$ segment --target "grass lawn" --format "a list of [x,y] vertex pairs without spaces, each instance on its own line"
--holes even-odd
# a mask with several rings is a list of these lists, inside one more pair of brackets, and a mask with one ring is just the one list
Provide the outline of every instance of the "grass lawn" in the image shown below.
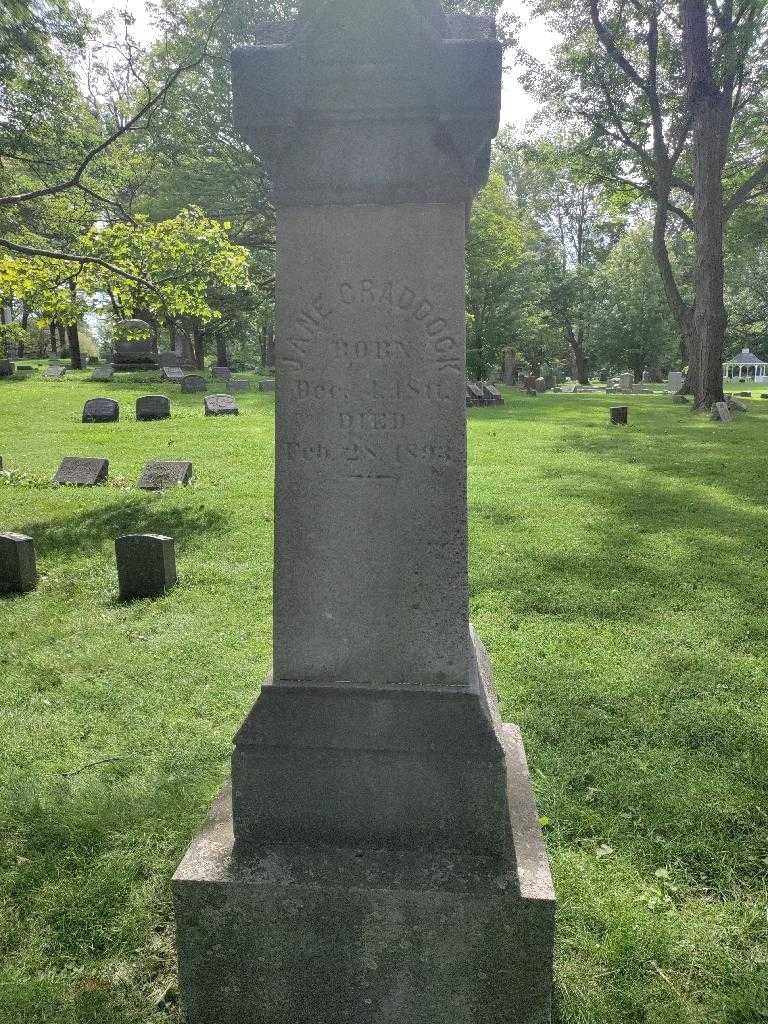
[[[471,615],[492,656],[505,717],[523,726],[560,900],[556,1019],[566,1024],[751,1024],[768,1020],[768,478],[768,401],[748,400],[749,412],[728,425],[716,424],[661,396],[631,396],[628,428],[607,426],[610,395],[549,395],[531,400],[508,390],[506,407],[470,411]],[[0,476],[0,529],[30,533],[36,540],[41,583],[32,595],[0,601],[0,1024],[142,1024],[178,1020],[169,879],[228,771],[232,736],[253,700],[270,660],[273,431],[274,395],[239,394],[240,418],[203,418],[201,397],[128,377],[103,386],[71,372],[59,383],[0,381],[0,452],[11,475]],[[176,538],[180,586],[161,600],[118,604],[113,539],[125,531],[167,532]],[[112,483],[97,489],[56,489],[47,482],[66,453],[108,457]],[[133,487],[145,460],[191,459],[197,483],[165,494],[141,493]],[[102,393],[121,400],[120,424],[81,425],[83,401]],[[143,393],[171,394],[172,420],[137,424],[132,403]]]

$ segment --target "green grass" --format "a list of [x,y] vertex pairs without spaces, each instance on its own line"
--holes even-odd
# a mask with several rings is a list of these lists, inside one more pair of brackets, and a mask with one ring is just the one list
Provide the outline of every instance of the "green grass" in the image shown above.
[[[557,1019],[564,1024],[757,1024],[768,1019],[768,735],[767,488],[768,402],[752,400],[747,414],[722,426],[658,395],[629,397],[630,427],[609,428],[605,395],[524,397],[508,390],[506,407],[469,412],[472,617],[493,658],[504,716],[523,726],[558,892]],[[240,394],[241,417],[204,419],[201,397],[123,377],[110,386],[86,383],[86,374],[70,374],[63,383],[0,382],[0,452],[15,475],[0,490],[0,528],[26,531],[36,538],[41,581],[34,594],[0,601],[0,762],[0,1024],[142,1024],[177,1020],[169,878],[229,769],[230,739],[253,699],[270,660],[273,395]],[[165,531],[176,537],[180,586],[158,602],[117,603],[113,537],[127,530]],[[111,460],[112,485],[82,490],[53,488],[48,482],[64,454],[101,455]],[[191,458],[198,478],[193,486],[164,494],[139,493],[133,485],[145,460]],[[82,402],[98,393],[119,397],[123,419],[118,425],[81,425]],[[132,404],[139,394],[165,391],[174,397],[171,421],[136,424]]]

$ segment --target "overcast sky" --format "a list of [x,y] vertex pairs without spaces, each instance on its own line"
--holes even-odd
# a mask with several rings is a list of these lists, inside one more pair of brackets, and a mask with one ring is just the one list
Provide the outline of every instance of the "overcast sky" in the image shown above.
[[[552,36],[541,22],[529,20],[526,13],[528,5],[522,0],[505,0],[502,10],[516,13],[523,21],[521,40],[523,48],[533,53],[540,59],[545,58],[552,44]],[[534,110],[534,105],[521,87],[514,72],[510,71],[505,76],[502,104],[502,123],[522,124],[530,117]],[[96,14],[111,9],[129,10],[136,18],[135,34],[141,38],[147,38],[150,34],[144,0],[92,0],[91,8]]]

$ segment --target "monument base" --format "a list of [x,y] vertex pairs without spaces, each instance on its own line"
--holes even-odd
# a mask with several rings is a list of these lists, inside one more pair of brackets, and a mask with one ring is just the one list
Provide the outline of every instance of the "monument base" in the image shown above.
[[222,791],[203,830],[192,843],[173,880],[182,989],[187,1024],[545,1024],[549,1024],[554,932],[554,894],[520,733],[514,725],[500,727],[508,784],[508,823],[512,856],[499,859],[446,849],[344,848],[322,845],[275,845],[235,856],[230,790]]

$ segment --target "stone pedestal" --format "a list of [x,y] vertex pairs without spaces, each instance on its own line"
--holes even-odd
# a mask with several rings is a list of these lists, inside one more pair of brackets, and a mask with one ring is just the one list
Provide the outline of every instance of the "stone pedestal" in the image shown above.
[[274,669],[235,740],[231,797],[223,795],[208,826],[193,844],[174,880],[183,1000],[188,1024],[386,1024],[543,1024],[549,1019],[554,899],[519,734],[500,720],[487,656],[468,623],[466,477],[464,247],[468,206],[487,175],[491,139],[498,126],[502,54],[490,18],[448,17],[430,0],[326,0],[296,24],[265,27],[261,45],[234,54],[235,121],[269,168],[278,215]]

